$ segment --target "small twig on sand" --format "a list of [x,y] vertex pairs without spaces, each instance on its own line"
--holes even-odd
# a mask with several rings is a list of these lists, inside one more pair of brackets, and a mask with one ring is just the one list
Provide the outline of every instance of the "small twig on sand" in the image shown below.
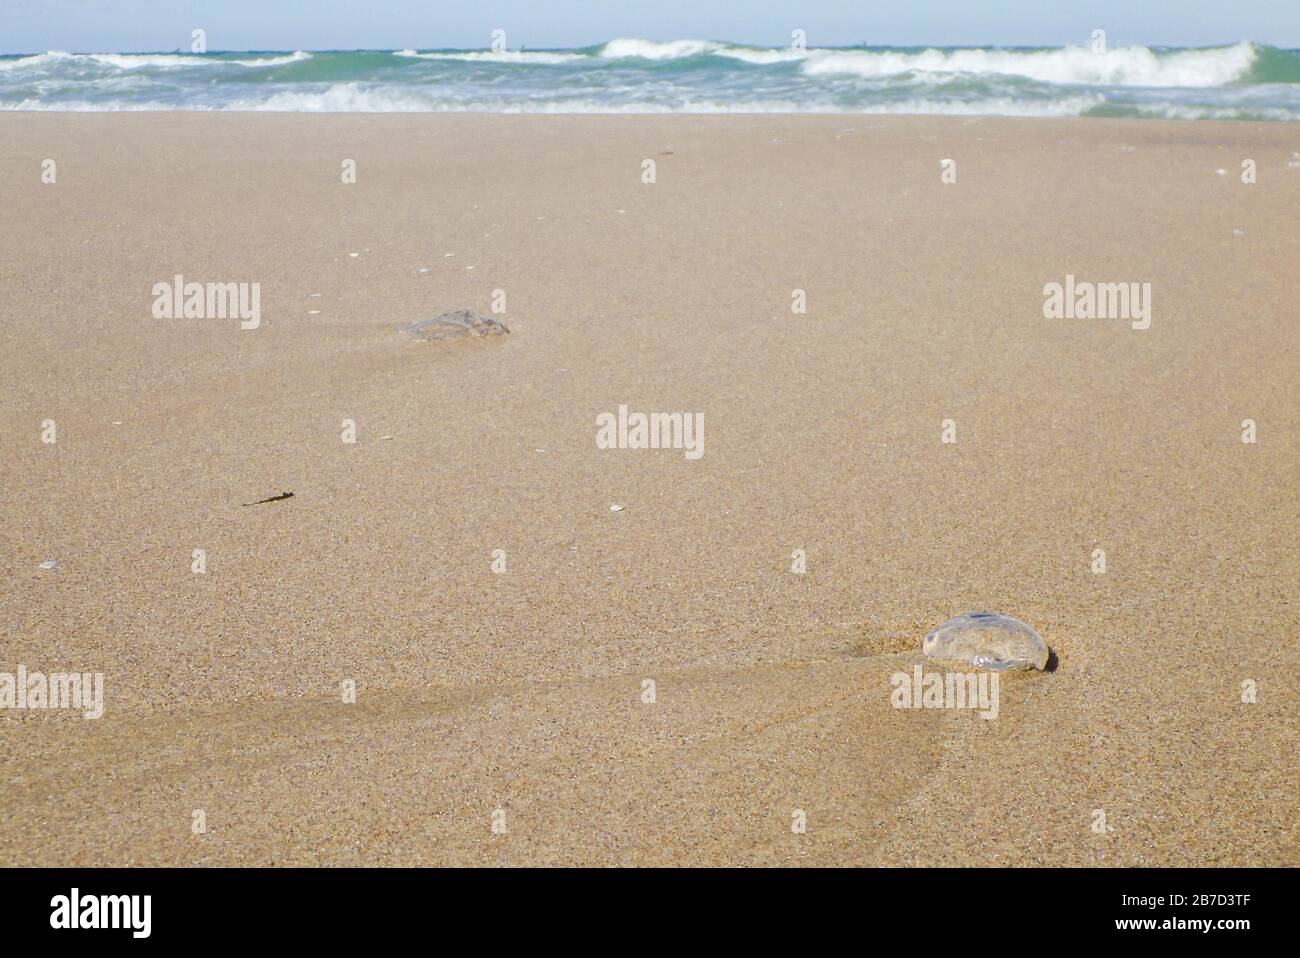
[[242,504],[243,506],[247,506],[284,500],[293,497],[294,493],[291,491],[285,491],[278,495],[259,500],[255,502]]

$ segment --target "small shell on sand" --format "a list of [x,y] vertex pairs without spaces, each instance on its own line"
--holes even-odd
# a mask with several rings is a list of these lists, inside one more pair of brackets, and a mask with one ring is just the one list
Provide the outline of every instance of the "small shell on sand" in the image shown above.
[[925,655],[939,659],[968,662],[978,667],[998,670],[1017,669],[1045,669],[1049,658],[1049,649],[1042,637],[1029,625],[1009,616],[980,612],[963,614],[949,620],[928,633],[923,641],[922,651]]
[[463,309],[444,313],[431,319],[421,320],[401,327],[404,332],[423,340],[443,340],[463,338],[484,337],[509,332],[509,328],[500,320],[490,317],[482,317],[470,310]]

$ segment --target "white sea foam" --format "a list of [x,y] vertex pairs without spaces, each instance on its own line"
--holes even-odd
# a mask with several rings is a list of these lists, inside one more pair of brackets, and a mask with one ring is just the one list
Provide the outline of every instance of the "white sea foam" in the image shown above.
[[[355,83],[336,83],[322,91],[282,91],[261,99],[248,98],[220,104],[190,103],[186,109],[233,111],[330,113],[459,112],[558,114],[893,114],[1001,115],[1030,117],[1079,115],[1104,102],[1100,95],[1075,96],[1058,100],[1026,102],[1009,98],[989,98],[963,102],[920,98],[848,107],[826,102],[808,102],[777,99],[740,103],[701,99],[675,103],[660,100],[617,104],[592,99],[574,100],[457,99],[428,88],[370,87]],[[66,101],[54,106],[35,99],[0,105],[0,109],[33,110],[62,110],[82,112],[115,111],[150,111],[175,109],[171,103],[138,100]]]
[[600,56],[607,58],[636,58],[652,60],[668,60],[694,56],[705,53],[712,53],[722,48],[723,44],[712,41],[692,39],[685,39],[662,42],[631,38],[619,38],[608,41],[601,49]]
[[1300,111],[1274,106],[1217,106],[1164,103],[1160,104],[1136,104],[1131,107],[1136,114],[1145,117],[1179,120],[1233,120],[1244,119],[1286,121],[1300,120]]
[[150,67],[171,68],[179,68],[193,66],[203,66],[216,61],[208,60],[203,56],[192,56],[165,54],[79,54],[72,57],[73,61],[88,61],[125,70]]
[[311,54],[303,51],[296,51],[290,54],[260,58],[228,59],[205,55],[193,55],[111,54],[91,54],[83,55],[96,62],[124,69],[137,69],[143,67],[177,67],[234,65],[260,67],[283,65],[312,58]]
[[[65,100],[54,103],[38,99],[28,99],[19,101],[0,103],[0,111],[57,112],[142,112],[171,111],[177,108],[173,105],[158,101],[147,101],[137,100],[129,101],[119,100],[103,101]],[[185,106],[187,110],[204,111],[211,110],[213,107],[194,104]]]
[[1146,47],[1123,47],[1096,53],[1082,46],[1040,51],[964,49],[944,51],[932,48],[918,53],[858,50],[814,50],[800,69],[810,76],[840,74],[875,78],[907,73],[1021,76],[1042,82],[1061,84],[1168,87],[1213,87],[1228,84],[1245,76],[1258,56],[1254,44],[1245,41],[1229,47],[1181,51],[1160,56]]
[[61,61],[73,60],[74,54],[58,51],[51,51],[46,53],[22,57],[14,60],[0,61],[0,71],[8,71],[28,69]]
[[255,66],[259,67],[284,65],[289,63],[312,59],[312,54],[304,51],[295,51],[290,54],[268,58],[240,59],[219,62],[228,62],[248,66]]
[[227,59],[205,55],[155,54],[120,54],[100,53],[76,54],[59,51],[52,51],[8,61],[0,61],[0,70],[6,71],[27,69],[59,63],[82,63],[109,66],[124,70],[131,70],[149,67],[162,68],[233,65],[260,67],[282,65],[312,58],[311,54],[303,51],[296,51],[290,54],[261,58],[239,59]]
[[765,65],[802,60],[807,58],[811,51],[787,48],[764,49],[744,47],[723,47],[711,52],[716,56],[743,61],[750,64]]
[[1101,105],[1105,99],[1099,94],[1090,94],[1053,100],[1034,101],[1020,100],[1008,97],[993,97],[967,101],[959,101],[917,98],[889,103],[867,104],[847,112],[867,114],[1038,117],[1079,116]]
[[351,112],[422,112],[440,109],[435,98],[423,94],[418,88],[398,87],[369,87],[354,82],[333,84],[321,92],[293,91],[281,91],[264,98],[239,100],[218,109],[237,111],[304,112],[346,113]]

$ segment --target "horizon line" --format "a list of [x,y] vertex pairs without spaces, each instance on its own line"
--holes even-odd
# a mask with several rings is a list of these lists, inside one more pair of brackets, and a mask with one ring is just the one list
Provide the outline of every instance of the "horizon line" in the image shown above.
[[[65,53],[71,55],[178,55],[199,57],[223,54],[274,53],[395,53],[408,49],[414,52],[491,53],[491,47],[437,47],[403,46],[399,47],[309,48],[305,47],[282,48],[262,47],[212,49],[199,53],[184,48],[72,50],[53,48],[44,50],[0,51],[0,56],[38,56],[53,53]],[[1076,43],[1058,44],[1011,44],[989,43],[980,44],[860,43],[841,45],[807,45],[806,50],[832,50],[925,49],[948,50],[971,49],[1034,50],[1061,50],[1073,47],[1087,49],[1087,40]],[[572,47],[547,46],[510,48],[501,52],[572,52],[604,46],[615,40],[639,40],[659,44],[687,41],[717,43],[735,47],[763,50],[787,50],[792,48],[787,44],[768,46],[737,41],[696,38],[675,38],[671,40],[653,40],[641,37],[617,37]],[[1244,43],[1291,52],[1300,52],[1300,47],[1281,46],[1245,37],[1232,40],[1187,46],[1153,43],[1133,43],[1111,46],[1106,52],[1132,48],[1178,50],[1208,50],[1235,46]]]

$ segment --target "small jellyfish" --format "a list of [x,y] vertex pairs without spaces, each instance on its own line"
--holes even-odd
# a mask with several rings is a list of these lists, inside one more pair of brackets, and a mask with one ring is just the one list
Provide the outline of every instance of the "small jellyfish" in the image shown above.
[[931,631],[923,640],[922,651],[925,655],[939,659],[968,662],[978,667],[999,670],[1045,669],[1049,656],[1049,649],[1042,637],[1029,625],[1009,616],[983,612],[964,614],[951,619]]
[[443,340],[480,337],[509,333],[509,329],[504,322],[493,317],[483,317],[466,308],[444,313],[431,319],[422,320],[400,327],[405,332],[423,340]]

